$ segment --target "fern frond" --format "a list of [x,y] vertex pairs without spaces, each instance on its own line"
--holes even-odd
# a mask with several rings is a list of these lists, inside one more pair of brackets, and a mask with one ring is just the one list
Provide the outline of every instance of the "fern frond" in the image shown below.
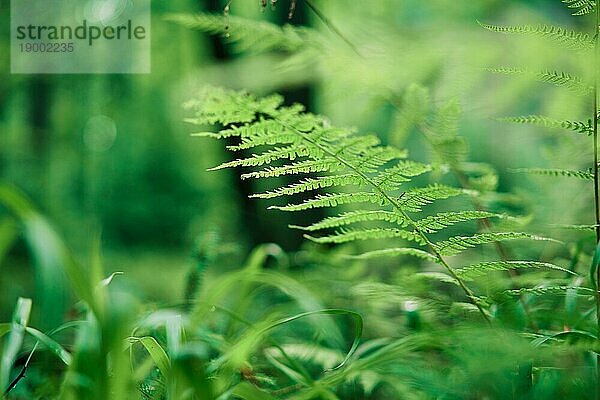
[[511,169],[508,171],[516,173],[523,173],[541,175],[553,176],[557,176],[572,177],[587,180],[593,180],[594,178],[593,173],[589,172],[580,171],[574,170],[554,169],[532,168],[521,168],[517,169]]
[[437,200],[441,200],[453,197],[467,194],[468,195],[474,195],[475,192],[444,185],[434,184],[426,187],[409,189],[402,197],[401,206],[406,212],[421,212],[423,206],[430,204]]
[[421,220],[415,221],[419,228],[428,233],[433,233],[457,223],[481,219],[496,218],[500,218],[504,217],[504,215],[481,211],[462,211],[460,212],[449,212],[439,213],[435,215],[429,216]]
[[456,101],[450,101],[437,110],[432,121],[429,125],[423,124],[421,126],[424,130],[433,151],[434,163],[439,165],[442,164],[449,164],[456,167],[465,160],[468,151],[468,147],[464,138],[458,135],[458,127],[461,110]]
[[349,258],[358,259],[371,259],[385,257],[393,257],[409,255],[429,261],[434,262],[439,262],[438,258],[434,255],[428,252],[422,250],[411,248],[390,248],[386,249],[371,251],[356,255],[348,256]]
[[552,225],[553,228],[566,229],[582,231],[588,231],[595,232],[595,231],[598,226],[599,225]]
[[553,71],[548,70],[539,72],[532,72],[525,69],[510,67],[499,67],[497,68],[486,68],[485,70],[494,73],[508,75],[529,75],[536,79],[537,81],[554,85],[560,87],[564,87],[569,89],[573,92],[582,95],[588,95],[593,92],[593,86],[585,83],[582,78],[570,74],[565,72]]
[[283,176],[324,172],[333,172],[341,168],[341,166],[338,161],[326,158],[319,160],[306,160],[278,167],[268,167],[260,171],[258,171],[242,174],[240,179],[257,178],[270,178]]
[[[285,147],[278,147],[260,154],[254,154],[250,157],[242,159],[239,159],[221,164],[208,170],[211,171],[228,168],[241,167],[260,166],[271,163],[274,161],[285,159],[293,160],[302,157],[313,156],[316,158],[320,158],[323,154],[319,154],[318,149],[311,149],[305,146],[292,145]],[[311,151],[317,152],[311,155]]]
[[596,5],[596,1],[592,0],[562,0],[563,3],[567,5],[567,7],[575,10],[571,15],[578,16],[585,15],[591,13],[595,10]]
[[[283,98],[278,95],[273,95],[266,97],[259,101],[253,98],[243,91],[237,92],[219,88],[206,87],[200,94],[199,98],[186,102],[184,106],[187,109],[195,109],[202,108],[202,112],[196,114],[194,118],[187,118],[186,121],[197,125],[213,125],[219,123],[225,126],[232,124],[244,124],[252,122],[256,119],[257,112],[267,113],[276,109],[281,106],[283,102]],[[232,136],[240,136],[244,131],[234,129],[227,132]]]
[[307,227],[291,226],[291,228],[301,229],[307,231],[314,231],[339,227],[362,222],[379,221],[383,221],[397,224],[401,226],[407,226],[407,221],[402,215],[396,212],[380,210],[374,211],[353,211],[344,213],[338,216],[326,218]]
[[572,49],[590,49],[594,47],[594,41],[589,35],[584,33],[559,27],[541,24],[533,26],[529,25],[519,26],[503,26],[484,23],[477,21],[480,26],[488,30],[495,32],[507,34],[533,35],[551,39]]
[[190,29],[194,29],[213,34],[221,35],[235,45],[237,51],[250,51],[255,53],[276,50],[293,52],[307,45],[307,41],[316,42],[307,30],[289,25],[282,26],[264,21],[258,21],[232,16],[227,16],[204,13],[197,14],[170,14],[166,16],[166,20],[176,23]]
[[586,122],[576,121],[557,120],[549,117],[538,115],[528,115],[530,116],[510,117],[499,118],[500,121],[536,125],[551,128],[562,128],[573,131],[578,133],[585,134],[589,136],[593,134],[593,124],[590,119]]
[[546,268],[560,271],[575,275],[572,271],[550,263],[527,261],[498,261],[496,262],[489,262],[479,263],[455,270],[456,274],[463,279],[470,279],[484,275],[490,272],[520,269],[539,269]]
[[526,294],[535,295],[558,294],[563,294],[568,291],[572,291],[579,294],[593,296],[596,292],[589,288],[581,287],[559,286],[547,286],[545,287],[525,288],[505,290],[504,293],[509,295],[516,296],[520,296]]
[[494,233],[484,233],[471,236],[460,236],[452,237],[445,241],[439,242],[435,244],[436,249],[441,255],[450,256],[456,255],[470,248],[485,244],[501,241],[525,239],[540,241],[552,241],[556,242],[556,240],[521,232],[496,232]]
[[564,72],[552,71],[543,71],[536,74],[536,76],[539,81],[551,84],[558,86],[563,86],[573,90],[578,93],[585,95],[589,94],[593,92],[593,86],[585,84],[581,78]]
[[454,284],[455,285],[459,285],[458,280],[449,275],[445,273],[439,272],[428,271],[426,272],[420,272],[416,274],[416,277],[420,278],[424,278],[430,280],[434,280],[438,282]]
[[316,208],[333,207],[344,204],[369,203],[383,205],[385,204],[385,200],[379,193],[361,192],[354,193],[343,193],[318,195],[314,198],[310,199],[298,204],[289,204],[285,206],[270,206],[269,209],[275,209],[283,211],[298,211]]
[[336,234],[317,238],[309,235],[305,235],[306,238],[317,243],[326,244],[334,243],[335,244],[345,243],[357,240],[384,239],[395,238],[400,238],[418,243],[425,246],[426,242],[417,232],[398,229],[386,228],[374,228],[373,229],[339,230]]
[[374,180],[378,184],[388,190],[393,190],[403,183],[410,181],[410,178],[418,176],[430,171],[432,169],[430,165],[408,160],[403,160],[394,166],[386,169],[379,174]]
[[[283,106],[280,96],[271,96],[261,99],[246,93],[217,89],[208,89],[198,101],[189,102],[196,111],[196,117],[190,120],[197,124],[221,124],[223,128],[217,137],[237,137],[241,142],[232,146],[233,151],[264,147],[265,151],[225,163],[216,168],[237,167],[257,167],[262,169],[244,174],[242,178],[257,178],[318,173],[322,176],[301,178],[298,182],[255,196],[263,198],[271,198],[337,186],[354,185],[362,187],[361,191],[353,192],[319,194],[298,204],[269,207],[285,211],[296,211],[345,205],[376,204],[384,209],[376,211],[360,210],[328,218],[302,229],[310,231],[333,228],[342,228],[331,235],[318,237],[306,236],[310,240],[320,243],[344,243],[358,240],[398,238],[431,248],[432,254],[417,250],[383,250],[368,256],[399,254],[411,255],[434,261],[443,266],[486,320],[490,320],[478,298],[454,273],[438,251],[438,247],[426,235],[428,231],[438,230],[460,221],[491,216],[475,212],[465,213],[441,214],[421,221],[421,225],[410,217],[409,213],[420,212],[422,207],[438,200],[460,195],[476,195],[476,192],[438,184],[425,187],[413,187],[398,195],[399,186],[415,177],[431,170],[430,165],[404,160],[406,152],[380,143],[375,135],[358,136],[353,129],[332,128],[325,118],[305,112],[302,106]],[[438,115],[436,125],[441,145],[455,144],[458,116],[456,106],[450,106]],[[454,240],[452,247],[470,245],[479,242],[498,240],[500,234]],[[344,229],[347,225],[363,222],[391,223],[391,227]]]
[[347,186],[351,185],[358,186],[363,186],[367,183],[361,177],[353,174],[343,174],[339,175],[326,176],[315,178],[310,178],[304,179],[297,183],[268,192],[250,195],[251,198],[258,198],[267,199],[306,192],[309,191],[336,186]]

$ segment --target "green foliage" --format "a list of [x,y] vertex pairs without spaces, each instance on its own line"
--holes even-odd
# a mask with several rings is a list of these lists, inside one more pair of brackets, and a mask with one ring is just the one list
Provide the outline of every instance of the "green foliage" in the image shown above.
[[594,40],[587,34],[559,27],[546,25],[540,25],[532,26],[528,25],[522,26],[501,26],[482,23],[478,21],[480,26],[493,32],[497,32],[507,34],[514,34],[538,36],[544,38],[549,38],[555,40],[560,45],[578,50],[581,49],[590,49],[594,47]]
[[[443,257],[456,255],[468,249],[486,244],[509,240],[522,239],[549,241],[550,239],[522,232],[490,232],[467,236],[454,236],[438,242],[428,235],[442,231],[458,223],[503,216],[481,210],[441,212],[418,219],[412,214],[420,214],[432,203],[462,195],[477,196],[477,191],[440,184],[419,187],[409,186],[413,179],[431,171],[431,165],[400,159],[406,155],[390,146],[382,146],[374,135],[358,136],[354,130],[332,127],[324,117],[307,113],[297,104],[287,107],[279,96],[259,98],[246,93],[217,88],[207,88],[198,99],[187,103],[196,116],[186,121],[202,126],[218,123],[223,127],[216,133],[202,133],[196,135],[220,138],[238,137],[238,145],[234,146],[235,151],[241,147],[255,150],[250,156],[221,164],[213,169],[240,167],[255,167],[254,171],[244,175],[256,177],[277,177],[285,175],[299,175],[298,182],[255,196],[263,198],[271,198],[295,194],[309,194],[328,187],[336,190],[325,194],[318,193],[299,203],[269,207],[284,211],[300,211],[316,208],[361,207],[322,220],[302,229],[312,232],[331,229],[336,231],[318,237],[306,235],[312,241],[324,244],[336,244],[367,240],[398,239],[424,247],[420,249],[386,248],[365,253],[359,258],[369,258],[387,255],[411,255],[434,261],[444,268],[449,277],[457,281],[467,297],[487,320],[487,316],[480,301]],[[458,170],[466,158],[466,147],[457,133],[458,110],[456,104],[452,103],[438,112],[430,129],[426,134],[441,163],[447,163]],[[306,178],[301,175],[311,172],[321,173],[315,178]],[[318,162],[319,168],[298,168],[299,165],[314,165]],[[507,266],[512,265],[506,259],[503,264],[488,264]],[[376,227],[369,227],[364,223],[374,223]]]
[[[71,253],[51,223],[19,191],[0,186],[0,202],[7,211],[0,221],[0,257],[21,258],[21,237],[28,246],[40,292],[31,300],[19,299],[12,322],[0,324],[2,343],[0,379],[8,398],[111,399],[181,400],[186,399],[420,399],[593,398],[597,385],[594,369],[597,346],[596,293],[599,252],[590,237],[598,224],[559,224],[553,219],[537,221],[521,199],[533,195],[532,203],[545,204],[551,195],[536,187],[514,190],[518,177],[485,162],[503,156],[504,136],[491,138],[479,125],[459,124],[465,117],[457,100],[449,99],[439,76],[456,76],[450,58],[438,65],[418,57],[422,76],[402,65],[416,48],[434,46],[415,37],[392,42],[403,49],[401,64],[395,57],[391,74],[380,74],[367,47],[348,45],[341,51],[314,30],[227,16],[177,14],[167,18],[186,27],[224,36],[240,52],[304,57],[304,63],[357,83],[368,106],[368,115],[355,112],[361,105],[334,115],[361,118],[381,134],[359,134],[357,129],[336,127],[329,118],[306,112],[301,104],[287,106],[280,95],[259,97],[240,91],[208,87],[186,105],[195,113],[188,121],[212,132],[199,132],[195,136],[222,139],[235,159],[218,154],[205,162],[223,158],[214,175],[223,190],[231,186],[224,169],[235,170],[257,192],[249,197],[275,201],[272,210],[319,216],[290,226],[308,239],[299,249],[286,252],[274,243],[254,247],[241,268],[230,247],[221,244],[210,226],[197,240],[187,278],[176,276],[177,264],[161,275],[150,269],[157,259],[145,266],[143,281],[165,287],[182,286],[175,300],[145,301],[128,274],[104,271],[99,238],[91,237],[91,251]],[[550,156],[555,148],[576,159],[581,154],[564,144],[596,136],[593,118],[586,122],[535,115],[505,119],[511,122],[571,130],[582,135],[558,135],[534,142]],[[550,25],[510,27],[480,24],[488,30],[550,40],[569,50],[587,50],[598,38]],[[571,168],[510,168],[514,172],[545,175],[564,198],[587,198],[578,185],[590,185],[595,175],[580,164]],[[530,73],[535,79],[586,94],[587,80],[558,72]],[[577,16],[594,11],[595,1],[564,0]],[[316,6],[330,7],[330,2],[299,3],[314,10],[330,31],[343,35]],[[540,112],[573,111],[551,96]],[[420,4],[428,18],[435,18],[437,4]],[[386,35],[375,30],[376,45],[384,47]],[[349,57],[350,50],[367,51],[368,57]],[[231,226],[241,225],[227,213],[214,220],[231,219]],[[470,11],[486,9],[476,2],[464,7]],[[377,13],[391,6],[384,2],[370,10]],[[320,91],[335,93],[323,78]],[[504,74],[520,74],[527,69],[501,70]],[[409,7],[420,27],[419,9]],[[545,237],[560,233],[564,243]],[[566,228],[533,234],[539,228]],[[424,87],[411,81],[428,82],[432,94]],[[270,228],[279,222],[275,219],[262,222]],[[230,232],[222,232],[229,242],[235,241]],[[467,104],[466,118],[476,114]],[[220,201],[229,194],[219,192],[215,197]],[[199,217],[202,229],[211,222]],[[488,98],[497,92],[484,90]],[[552,218],[562,216],[560,207]]]
[[561,128],[573,131],[579,133],[589,135],[593,135],[593,123],[591,119],[586,122],[572,121],[560,121],[548,117],[537,115],[531,115],[529,116],[500,118],[501,121],[512,122],[522,124],[529,124],[552,128]]
[[171,14],[166,16],[167,20],[181,25],[187,28],[223,35],[226,39],[234,43],[237,51],[264,52],[274,50],[279,50],[292,52],[306,47],[309,42],[315,39],[308,30],[287,25],[282,27],[266,22],[250,20],[233,16],[227,16],[199,13],[194,15],[186,14]]
[[568,8],[573,9],[573,16],[579,16],[589,14],[595,11],[596,3],[594,0],[562,0],[563,3],[567,5]]
[[507,75],[520,75],[529,76],[540,82],[547,83],[559,87],[563,87],[569,89],[574,93],[584,96],[587,96],[593,93],[594,87],[585,82],[583,78],[563,71],[549,70],[536,72],[525,69],[512,67],[498,67],[496,68],[487,68],[487,71],[498,74]]
[[512,172],[519,173],[524,173],[537,175],[556,176],[572,177],[587,180],[594,180],[593,173],[580,171],[557,169],[528,168],[522,168],[518,169],[513,169]]

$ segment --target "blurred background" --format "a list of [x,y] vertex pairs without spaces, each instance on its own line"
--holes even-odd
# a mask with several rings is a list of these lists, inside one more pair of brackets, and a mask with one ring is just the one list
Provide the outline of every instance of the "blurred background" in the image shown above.
[[[287,215],[265,209],[268,203],[246,198],[259,189],[256,182],[239,181],[238,171],[205,171],[230,157],[222,143],[190,137],[195,128],[183,122],[186,112],[182,105],[205,83],[245,89],[261,94],[279,91],[290,102],[303,102],[310,111],[328,115],[335,124],[376,132],[384,141],[409,149],[412,159],[427,160],[429,156],[413,127],[403,125],[389,97],[401,97],[414,82],[429,88],[437,106],[456,98],[464,109],[460,132],[470,143],[470,159],[492,161],[499,174],[498,191],[513,200],[511,211],[554,223],[589,223],[586,196],[567,198],[566,192],[589,192],[578,182],[565,182],[572,190],[553,188],[543,180],[509,173],[509,167],[585,167],[591,150],[566,136],[498,122],[495,117],[537,113],[572,118],[586,115],[587,99],[524,79],[508,79],[483,70],[488,67],[527,65],[532,68],[551,65],[583,74],[580,59],[551,47],[532,46],[530,40],[491,33],[478,26],[477,21],[502,24],[537,23],[589,27],[588,18],[574,19],[560,1],[454,0],[379,0],[375,1],[317,0],[313,2],[342,35],[336,33],[302,0],[288,22],[288,0],[278,0],[276,10],[262,10],[259,0],[234,0],[230,5],[231,38],[219,34],[220,26],[195,30],[165,18],[171,13],[223,13],[225,0],[152,0],[152,73],[147,75],[11,75],[9,57],[9,1],[0,2],[0,181],[24,192],[77,254],[85,254],[95,233],[101,232],[107,271],[123,271],[144,299],[169,304],[181,300],[187,274],[207,242],[218,240],[224,255],[211,272],[235,270],[255,245],[273,242],[292,252],[303,248],[302,234],[286,226],[314,220],[315,215]],[[0,278],[0,316],[6,321],[18,296],[35,297],[35,269],[24,238],[4,235],[7,256],[2,259]],[[255,44],[235,42],[236,17],[306,27],[315,43],[291,43],[287,48],[271,47],[257,39]],[[532,202],[538,192],[549,193],[548,202]],[[562,152],[553,151],[560,140]],[[558,215],[555,210],[571,204]]]

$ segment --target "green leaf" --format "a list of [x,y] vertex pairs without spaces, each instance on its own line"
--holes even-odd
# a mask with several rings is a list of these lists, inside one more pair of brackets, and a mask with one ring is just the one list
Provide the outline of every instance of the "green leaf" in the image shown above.
[[539,286],[541,287],[528,288],[512,289],[504,291],[504,293],[514,296],[520,296],[525,294],[538,295],[561,295],[569,291],[583,295],[593,295],[597,292],[589,288],[581,287],[559,286]]
[[523,69],[511,67],[500,67],[496,68],[486,68],[487,71],[494,73],[506,75],[523,75],[530,76],[537,81],[554,85],[560,87],[565,87],[575,93],[586,96],[593,93],[593,86],[583,81],[583,79],[577,76],[565,72],[548,70],[545,71],[533,72]]
[[26,327],[26,331],[38,341],[48,348],[54,354],[60,359],[61,359],[66,366],[70,365],[72,360],[71,354],[64,349],[59,343],[52,339],[48,336],[40,331],[34,328],[30,327]]
[[432,254],[422,250],[411,248],[388,248],[386,249],[371,251],[356,255],[350,255],[346,257],[357,259],[369,259],[385,257],[394,257],[408,255],[423,259],[429,261],[434,262],[438,262],[437,257]]
[[566,4],[568,8],[574,9],[572,15],[577,16],[585,15],[591,13],[595,10],[596,5],[596,1],[592,0],[562,0],[562,3]]
[[163,376],[167,377],[170,369],[170,360],[167,354],[163,348],[156,340],[156,339],[150,336],[145,336],[143,337],[132,337],[128,338],[130,344],[138,343],[142,345],[146,350],[162,374]]
[[439,184],[434,184],[426,187],[409,189],[402,197],[400,204],[403,209],[408,212],[412,212],[416,213],[422,211],[422,207],[431,204],[437,200],[442,200],[461,195],[474,195],[475,192]]
[[434,233],[440,230],[453,225],[457,223],[481,219],[502,218],[506,216],[498,214],[482,211],[462,211],[458,212],[446,212],[433,215],[417,221],[415,221],[419,228],[428,233]]
[[347,315],[352,317],[354,322],[354,339],[351,347],[344,359],[339,365],[330,369],[329,371],[340,369],[346,365],[358,347],[361,339],[364,325],[362,316],[358,313],[350,310],[342,309],[325,309],[321,310],[315,310],[302,313],[289,317],[281,319],[271,324],[263,329],[263,333],[282,325],[287,324],[296,320],[313,315]]
[[267,199],[306,192],[335,186],[347,186],[351,185],[358,186],[362,186],[365,184],[364,179],[354,174],[344,174],[342,175],[324,176],[324,177],[304,179],[297,183],[268,192],[258,194],[254,194],[249,197],[254,198],[258,198]]
[[530,115],[528,116],[510,117],[498,118],[499,121],[511,122],[521,124],[528,124],[552,128],[561,128],[573,131],[577,133],[584,134],[589,136],[593,134],[593,123],[591,119],[586,122],[562,120],[557,120],[552,118],[540,115]]
[[348,193],[332,194],[318,195],[315,197],[298,204],[291,204],[284,206],[270,206],[269,209],[275,209],[283,211],[298,211],[312,209],[316,208],[333,207],[340,205],[347,204],[364,203],[383,204],[384,200],[381,195],[377,193],[361,192],[357,192],[353,193]]
[[343,213],[341,215],[333,217],[329,217],[322,220],[307,227],[301,227],[293,225],[289,227],[308,231],[314,231],[331,228],[335,228],[362,222],[383,221],[393,223],[403,227],[407,224],[403,216],[397,212],[387,211],[353,211],[349,212]]
[[479,25],[488,30],[495,32],[507,34],[511,34],[530,35],[553,39],[560,44],[572,49],[592,49],[594,46],[594,40],[587,34],[559,27],[540,24],[533,26],[529,25],[519,26],[503,26],[487,24],[477,21]]
[[10,332],[4,344],[3,350],[0,362],[0,389],[3,392],[8,388],[11,371],[22,345],[26,327],[29,321],[31,311],[32,303],[31,299],[19,298],[13,314],[12,321],[10,325]]
[[471,236],[458,236],[449,238],[448,240],[436,243],[435,246],[440,254],[450,256],[459,254],[465,250],[475,247],[479,245],[502,241],[522,239],[527,239],[537,241],[545,241],[558,242],[556,240],[521,232],[499,232],[495,233],[484,233]]
[[521,168],[517,169],[512,169],[508,171],[518,173],[523,173],[540,175],[555,176],[560,176],[577,178],[585,180],[593,180],[593,173],[589,172],[579,171],[574,170],[554,169],[530,168]]
[[461,279],[471,279],[475,277],[481,276],[494,271],[504,271],[518,269],[535,269],[546,268],[561,271],[573,275],[577,275],[577,274],[569,270],[550,263],[527,261],[498,261],[494,262],[487,262],[475,264],[460,269],[456,269],[455,272]]
[[317,243],[325,244],[330,243],[340,244],[358,240],[389,239],[387,238],[401,238],[421,244],[425,244],[423,238],[418,233],[400,229],[386,228],[375,228],[371,229],[359,229],[349,230],[341,229],[332,235],[320,237],[315,237],[308,235],[303,235],[308,239]]

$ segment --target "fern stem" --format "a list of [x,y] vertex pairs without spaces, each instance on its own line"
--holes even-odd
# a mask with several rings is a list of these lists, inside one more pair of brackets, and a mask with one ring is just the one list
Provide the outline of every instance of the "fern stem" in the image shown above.
[[[594,157],[594,164],[593,168],[594,176],[594,190],[596,233],[596,244],[600,243],[600,192],[599,188],[600,184],[598,162],[598,74],[600,45],[599,41],[600,27],[600,4],[596,4],[595,39],[595,47],[594,70],[595,68],[593,111],[593,135]],[[596,307],[597,333],[596,337],[600,339],[600,290],[596,289]],[[597,380],[596,382],[597,398],[600,399],[600,353],[596,358],[596,364]],[[600,282],[600,268],[596,268],[596,282]]]
[[478,310],[486,321],[491,325],[491,320],[481,305],[473,292],[456,273],[450,266],[437,249],[434,244],[407,213],[402,209],[401,205],[375,182],[361,170],[341,157],[336,153],[331,151],[317,142],[309,138],[302,132],[285,122],[272,115],[270,116],[279,123],[297,134],[304,140],[319,148],[325,154],[335,159],[358,175],[386,200],[395,210],[399,212],[406,221],[423,240],[427,245],[437,259],[439,264],[444,267],[452,278],[455,279],[469,300]]
[[343,40],[357,55],[361,56],[361,55],[358,49],[335,25],[326,15],[317,8],[311,0],[304,0],[307,5],[315,14],[332,32]]

